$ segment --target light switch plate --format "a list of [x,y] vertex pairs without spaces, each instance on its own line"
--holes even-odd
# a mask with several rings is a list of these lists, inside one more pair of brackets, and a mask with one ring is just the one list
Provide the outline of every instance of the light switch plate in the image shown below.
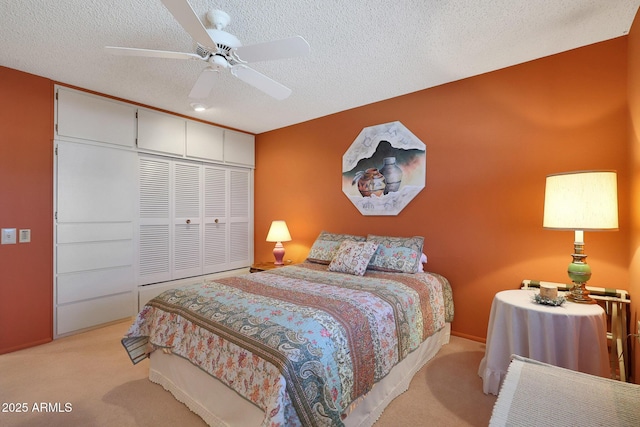
[[2,228],[1,231],[1,244],[15,244],[16,242],[16,228]]
[[31,241],[31,230],[29,229],[20,229],[19,232],[19,238],[18,236],[19,243],[27,243]]

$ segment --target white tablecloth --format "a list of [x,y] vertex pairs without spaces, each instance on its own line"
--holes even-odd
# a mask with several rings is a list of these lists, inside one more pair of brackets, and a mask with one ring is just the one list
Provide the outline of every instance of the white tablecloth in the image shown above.
[[610,377],[606,332],[606,317],[603,309],[598,304],[583,304],[567,302],[557,307],[538,304],[533,301],[533,296],[539,291],[519,290],[508,290],[496,293],[492,305],[487,334],[486,350],[478,371],[483,380],[483,392],[497,395],[511,360],[511,354],[523,356],[553,365],[604,377]]

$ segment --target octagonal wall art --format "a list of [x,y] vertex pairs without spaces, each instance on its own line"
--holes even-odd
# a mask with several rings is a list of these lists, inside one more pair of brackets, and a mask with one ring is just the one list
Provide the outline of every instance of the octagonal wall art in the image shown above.
[[342,190],[362,215],[398,215],[426,185],[426,145],[400,122],[396,121],[364,128],[343,156]]

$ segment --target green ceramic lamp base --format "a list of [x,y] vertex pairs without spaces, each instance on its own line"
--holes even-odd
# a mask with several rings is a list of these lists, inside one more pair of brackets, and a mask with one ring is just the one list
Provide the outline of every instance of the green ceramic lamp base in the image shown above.
[[591,276],[591,268],[586,262],[586,255],[582,253],[581,247],[579,251],[578,248],[576,244],[576,253],[572,254],[573,262],[568,265],[568,274],[574,285],[566,297],[570,301],[578,303],[591,304],[597,303],[596,301],[589,297],[589,292],[586,288],[586,284]]

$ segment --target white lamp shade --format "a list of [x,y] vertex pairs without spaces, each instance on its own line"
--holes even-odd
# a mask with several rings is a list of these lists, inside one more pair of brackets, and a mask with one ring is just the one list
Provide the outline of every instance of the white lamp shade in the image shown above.
[[546,180],[543,222],[543,228],[566,230],[618,230],[617,176],[615,171],[578,171],[566,173],[549,175]]
[[271,242],[283,242],[291,240],[291,236],[288,229],[285,221],[281,220],[276,220],[272,222],[272,223],[267,236],[266,241]]

